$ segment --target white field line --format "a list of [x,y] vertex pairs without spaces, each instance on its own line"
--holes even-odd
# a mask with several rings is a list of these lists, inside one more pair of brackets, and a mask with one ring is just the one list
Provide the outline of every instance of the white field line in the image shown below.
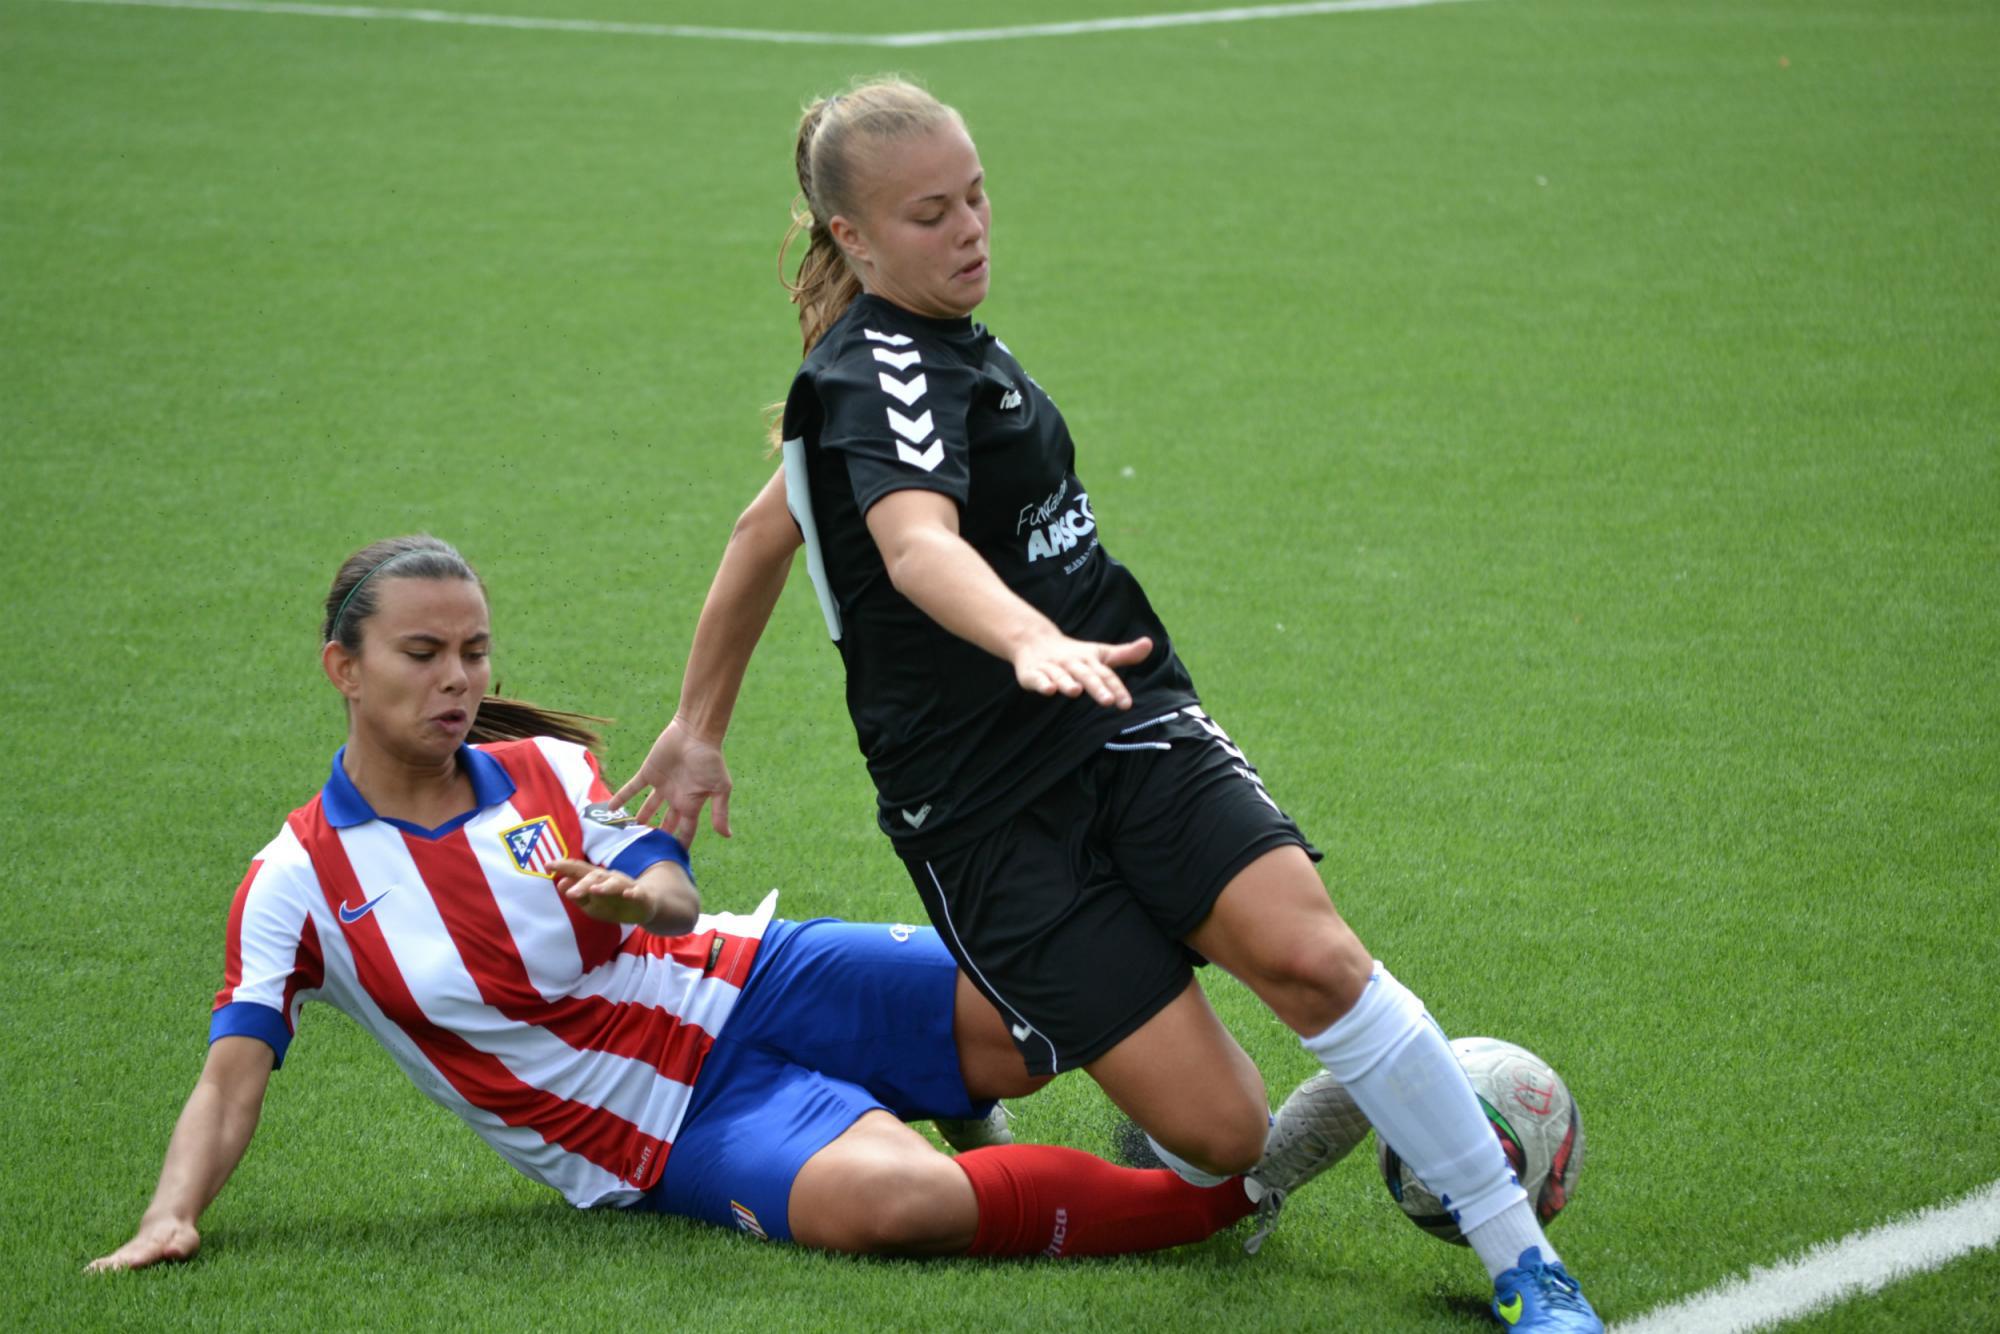
[[1469,0],[1320,0],[1310,3],[1270,4],[1213,10],[987,28],[880,34],[859,34],[482,14],[432,9],[403,9],[319,3],[258,3],[253,0],[59,0],[63,3],[270,14],[370,21],[388,21],[608,35],[789,44],[901,48],[1230,23],[1353,12],[1414,8]]
[[2000,1243],[2000,1180],[1954,1204],[1934,1206],[1898,1221],[1812,1248],[1796,1259],[1757,1269],[1685,1301],[1664,1306],[1632,1322],[1618,1326],[1613,1334],[1734,1334],[1777,1324],[1875,1291],[1894,1282],[1936,1268],[1961,1255]]

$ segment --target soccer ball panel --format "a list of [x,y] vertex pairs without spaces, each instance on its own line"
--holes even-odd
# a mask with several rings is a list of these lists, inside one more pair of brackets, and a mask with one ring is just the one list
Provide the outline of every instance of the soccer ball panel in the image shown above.
[[[1585,1141],[1578,1107],[1565,1084],[1548,1064],[1522,1047],[1493,1038],[1476,1037],[1455,1040],[1451,1044],[1514,1171],[1544,1225],[1552,1221],[1567,1204],[1581,1171]],[[1378,1134],[1378,1162],[1391,1195],[1415,1224],[1436,1237],[1462,1246],[1464,1239],[1451,1212]]]

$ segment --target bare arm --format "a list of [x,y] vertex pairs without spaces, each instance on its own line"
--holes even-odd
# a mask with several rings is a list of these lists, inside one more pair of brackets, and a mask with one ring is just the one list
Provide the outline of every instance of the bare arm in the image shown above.
[[701,611],[690,652],[676,713],[638,770],[614,795],[613,805],[622,805],[637,792],[651,790],[636,814],[649,823],[664,804],[669,810],[672,832],[686,847],[696,835],[701,807],[713,798],[712,825],[721,836],[729,837],[728,802],[731,783],[720,751],[747,666],[781,593],[802,538],[786,506],[783,468],[773,475],[737,521]]
[[576,859],[564,859],[551,866],[557,889],[589,915],[603,921],[636,924],[657,935],[682,935],[692,930],[700,910],[700,895],[682,867],[673,861],[657,862],[635,878]]
[[1037,694],[1076,697],[1086,692],[1101,705],[1131,708],[1131,695],[1115,669],[1141,663],[1153,648],[1149,637],[1114,646],[1073,639],[1011,590],[958,531],[958,508],[950,496],[912,488],[891,493],[872,505],[865,518],[895,588],[944,629],[1013,665],[1020,686]]
[[96,1272],[143,1267],[163,1261],[189,1259],[199,1249],[198,1217],[217,1195],[242,1159],[256,1128],[275,1057],[271,1046],[253,1037],[226,1036],[211,1044],[203,1070],[176,1123],[155,1193],[131,1240],[87,1267]]

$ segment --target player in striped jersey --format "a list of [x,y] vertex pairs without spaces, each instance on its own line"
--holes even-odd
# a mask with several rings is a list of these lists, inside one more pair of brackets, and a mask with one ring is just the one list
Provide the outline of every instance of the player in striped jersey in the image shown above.
[[318,999],[343,1010],[381,1043],[417,1087],[463,1120],[514,1167],[580,1206],[665,1211],[832,1250],[921,1254],[1086,1255],[1157,1248],[1202,1239],[1313,1176],[1366,1133],[1357,1115],[1332,1136],[1323,1109],[1279,1111],[1292,1145],[1225,1192],[1193,1188],[1168,1171],[1133,1171],[1057,1146],[999,1145],[947,1158],[902,1122],[923,1117],[973,1120],[1035,1087],[1003,1023],[928,928],[776,919],[774,892],[750,915],[703,915],[682,844],[610,807],[584,718],[487,695],[490,638],[484,585],[453,548],[426,536],[377,542],[344,562],[327,599],[322,668],[346,701],[349,731],[323,788],[254,859],[231,905],[208,1059],[171,1138],[158,1187],[133,1239],[92,1266],[129,1269],[194,1254],[199,1216],[227,1181],[251,1141],[271,1073],[285,1061],[303,1004]]

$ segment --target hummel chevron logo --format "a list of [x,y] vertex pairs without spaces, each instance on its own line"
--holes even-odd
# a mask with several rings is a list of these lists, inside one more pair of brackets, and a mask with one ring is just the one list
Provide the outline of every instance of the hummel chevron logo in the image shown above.
[[891,352],[881,348],[871,349],[875,360],[889,365],[899,371],[905,371],[919,360],[920,353],[914,350],[902,353]]
[[1024,1023],[1014,1023],[1010,1029],[1012,1035],[1017,1042],[1025,1042],[1034,1032],[1032,1027]]
[[906,346],[912,341],[909,336],[900,334],[890,335],[875,330],[863,328],[865,337],[870,340],[880,342],[896,347]]
[[882,389],[897,399],[906,406],[911,405],[926,392],[927,386],[926,376],[920,373],[912,380],[908,382],[899,381],[885,372],[880,372],[878,378]]
[[927,449],[919,450],[911,446],[925,440],[933,431],[933,417],[929,409],[913,420],[892,407],[886,409],[889,422],[896,433],[905,439],[895,441],[898,456],[903,462],[933,472],[943,461],[943,443],[941,439],[933,440]]
[[933,417],[930,411],[926,410],[918,417],[914,419],[905,416],[892,407],[887,412],[889,423],[895,431],[913,444],[920,444],[931,435],[933,428]]
[[942,439],[932,441],[930,448],[921,451],[914,449],[901,441],[895,442],[899,458],[904,462],[920,468],[928,472],[934,471],[942,462],[944,453]]
[[339,906],[338,913],[340,920],[345,924],[354,924],[370,913],[388,893],[393,891],[393,887],[352,909],[344,903]]
[[902,817],[911,828],[920,828],[932,809],[932,803],[926,803],[914,813],[908,810],[901,810],[900,813]]

